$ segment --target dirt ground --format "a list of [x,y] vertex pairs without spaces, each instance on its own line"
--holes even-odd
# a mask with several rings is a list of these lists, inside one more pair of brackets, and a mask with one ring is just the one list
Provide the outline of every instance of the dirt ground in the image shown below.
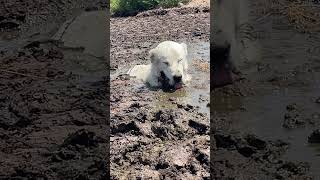
[[[111,19],[111,65],[114,70],[111,79],[111,175],[112,179],[159,179],[306,179],[315,179],[319,178],[317,146],[308,144],[308,136],[318,127],[319,115],[316,100],[319,96],[319,48],[317,43],[319,37],[314,28],[301,18],[291,2],[280,1],[290,6],[263,1],[247,1],[250,8],[248,23],[241,26],[242,59],[237,62],[245,77],[233,85],[213,90],[210,95],[211,119],[210,124],[207,116],[199,111],[197,106],[180,102],[179,98],[172,97],[167,99],[167,104],[159,109],[153,108],[154,102],[158,102],[157,92],[148,90],[122,73],[133,65],[148,62],[147,51],[156,44],[167,39],[187,42],[192,45],[200,42],[209,42],[210,14],[206,6],[197,6],[155,10],[142,13],[134,17]],[[300,32],[304,29],[309,32]]]
[[[246,78],[233,85],[211,91],[210,99],[207,90],[201,91],[199,100],[208,107],[201,112],[202,106],[183,102],[173,94],[166,100],[165,107],[154,108],[154,102],[168,95],[160,91],[151,91],[121,73],[132,65],[147,62],[147,51],[163,40],[185,41],[192,46],[203,45],[205,53],[210,34],[210,15],[208,6],[186,6],[178,8],[147,11],[133,17],[111,19],[111,48],[110,57],[111,79],[109,79],[107,67],[96,54],[88,54],[79,46],[67,46],[61,42],[64,38],[52,39],[61,26],[70,26],[64,22],[87,12],[93,12],[107,7],[106,2],[93,0],[51,1],[4,0],[0,5],[0,12],[6,12],[0,15],[0,145],[0,179],[155,179],[211,179],[232,179],[319,179],[320,175],[319,145],[307,142],[319,142],[319,132],[314,129],[319,129],[319,115],[320,38],[315,27],[305,22],[311,21],[316,24],[312,17],[318,13],[309,14],[307,19],[299,14],[301,6],[288,6],[273,4],[264,4],[269,1],[248,1],[251,8],[249,23],[241,31],[243,46],[243,59],[238,63]],[[206,60],[207,52],[203,55],[199,54],[200,60]],[[110,122],[110,142],[107,134]],[[311,31],[307,33],[300,31],[307,28]],[[210,121],[207,112],[211,106]],[[111,80],[110,94],[107,88]],[[107,100],[110,95],[110,108]],[[296,26],[295,22],[305,25]],[[207,67],[207,63],[198,67]],[[62,36],[69,33],[62,31]],[[78,35],[77,39],[84,38]]]
[[[243,177],[243,179],[281,179],[319,179],[319,144],[308,143],[308,138],[313,131],[319,128],[319,105],[317,101],[320,91],[319,80],[320,76],[319,65],[320,52],[319,47],[319,13],[319,7],[314,3],[306,3],[302,4],[297,1],[281,1],[277,2],[267,1],[248,1],[250,13],[247,23],[240,28],[242,60],[237,62],[243,74],[244,79],[230,86],[213,90],[211,94],[211,127],[215,138],[210,138],[217,146],[217,151],[211,149],[211,158],[213,177]],[[250,133],[260,138],[256,143],[263,141],[276,141],[281,140],[282,143],[275,145],[276,149],[284,146],[286,150],[274,156],[274,151],[267,148],[260,148],[247,141],[244,146],[233,135],[245,134]],[[228,141],[220,145],[216,143],[223,140]],[[260,149],[269,153],[260,155]],[[222,137],[215,133],[223,131]],[[232,149],[227,155],[223,152]],[[307,13],[309,18],[304,18]],[[242,157],[239,153],[247,157]],[[232,151],[234,156],[230,155]]]
[[[105,70],[105,75],[98,78],[91,78],[89,82],[87,81],[92,75],[88,73],[79,73],[69,58],[67,47],[62,47],[60,42],[55,41],[51,38],[64,21],[81,12],[104,8],[106,4],[96,1],[18,1],[6,0],[0,2],[0,59],[1,63],[0,70],[0,145],[0,179],[108,179],[108,146],[107,125],[108,113],[107,88],[108,76]],[[71,54],[86,56],[80,52],[76,51]]]

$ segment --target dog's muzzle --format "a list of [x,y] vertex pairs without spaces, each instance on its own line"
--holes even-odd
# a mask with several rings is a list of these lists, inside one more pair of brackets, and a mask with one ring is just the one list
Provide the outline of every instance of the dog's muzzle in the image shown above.
[[181,75],[179,76],[173,76],[174,81],[175,83],[179,83],[182,82],[182,76]]
[[173,76],[174,84],[175,85],[170,85],[170,79],[164,74],[165,73],[161,71],[160,74],[159,80],[161,83],[162,87],[164,90],[181,89],[182,87],[182,76]]
[[180,75],[178,76],[174,76],[173,78],[175,83],[174,87],[175,85],[175,89],[179,89],[182,88],[182,76]]

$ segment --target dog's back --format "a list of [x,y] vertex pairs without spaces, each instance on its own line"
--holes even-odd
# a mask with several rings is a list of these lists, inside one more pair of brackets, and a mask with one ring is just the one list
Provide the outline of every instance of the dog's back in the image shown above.
[[147,76],[145,76],[151,72],[149,72],[150,70],[150,65],[136,65],[134,66],[128,70],[127,74],[130,74],[128,75],[136,78],[137,79],[141,79],[139,80],[145,81]]

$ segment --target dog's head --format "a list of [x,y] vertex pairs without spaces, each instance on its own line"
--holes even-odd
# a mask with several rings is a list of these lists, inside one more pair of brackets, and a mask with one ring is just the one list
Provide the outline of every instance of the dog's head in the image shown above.
[[179,44],[180,43],[171,42],[167,42],[165,43],[160,44],[155,48],[149,51],[150,55],[151,62],[159,77],[159,80],[162,86],[165,87],[177,89],[182,88],[186,68],[187,58],[187,45],[183,43]]

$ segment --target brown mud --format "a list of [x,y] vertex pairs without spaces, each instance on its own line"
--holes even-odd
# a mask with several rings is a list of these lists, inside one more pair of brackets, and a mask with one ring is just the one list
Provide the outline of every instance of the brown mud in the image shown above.
[[[208,103],[209,103],[210,66],[209,61],[209,7],[184,7],[161,10],[155,10],[141,13],[134,17],[111,19],[111,66],[117,69],[111,76],[111,164],[111,179],[149,178],[154,179],[174,179],[178,178],[185,179],[203,178],[210,179],[210,128]],[[190,86],[171,93],[165,93],[161,91],[151,91],[142,84],[122,74],[130,67],[136,64],[146,64],[150,62],[147,56],[149,50],[163,40],[171,40],[179,42],[185,42],[188,46],[189,55],[188,59],[192,65],[189,73],[196,75]]]
[[[5,0],[0,3],[0,87],[1,91],[0,96],[0,179],[108,179],[108,142],[106,122],[108,118],[107,89],[108,77],[104,60],[102,56],[101,43],[99,52],[88,53],[86,50],[93,46],[89,41],[84,45],[81,40],[75,47],[69,44],[73,38],[67,38],[75,34],[77,40],[84,39],[83,34],[87,31],[81,30],[70,35],[70,31],[79,28],[77,21],[84,27],[92,21],[81,16],[95,12],[101,15],[105,5],[98,1],[40,1],[26,0],[19,1]],[[106,17],[101,24],[102,33],[95,35],[102,39],[105,34]],[[64,26],[64,22],[69,22],[69,26]],[[64,29],[64,33],[60,33],[61,29]],[[98,18],[93,19],[98,22]],[[94,39],[94,35],[89,36]]]
[[[0,75],[0,179],[110,179],[108,172],[108,159],[110,158],[111,179],[145,178],[164,179],[210,179],[223,179],[319,179],[319,134],[319,93],[320,59],[319,35],[315,33],[303,33],[282,14],[263,14],[261,3],[266,1],[249,1],[251,6],[250,22],[242,32],[244,44],[244,58],[239,64],[246,78],[233,85],[214,90],[209,98],[208,80],[210,16],[208,7],[186,7],[148,11],[133,17],[111,19],[111,87],[110,102],[111,118],[110,157],[107,153],[109,144],[107,133],[108,105],[107,101],[108,95],[107,87],[109,80],[99,43],[104,35],[86,28],[93,24],[101,31],[104,23],[94,23],[102,19],[100,10],[106,7],[105,1],[19,1],[5,0],[0,6],[0,12],[6,12],[0,15],[0,58],[1,62]],[[165,93],[161,91],[151,91],[140,84],[122,74],[132,65],[146,63],[148,50],[163,40],[174,40],[188,43],[191,51],[190,59],[192,64],[191,73],[194,79],[191,86],[174,93]],[[84,34],[71,32],[82,26]],[[209,121],[209,110],[207,106],[211,106],[211,121]],[[294,19],[294,7],[289,16]],[[92,40],[99,41],[92,44]]]
[[[187,7],[168,9],[162,9],[145,12],[133,17],[111,19],[111,66],[114,70],[111,77],[111,173],[113,179],[147,178],[160,179],[208,179],[211,171],[211,179],[316,179],[320,177],[318,173],[319,161],[316,145],[308,145],[308,137],[318,126],[319,117],[318,112],[319,106],[315,102],[319,95],[319,49],[317,44],[319,36],[315,33],[303,33],[289,21],[287,16],[280,13],[263,14],[263,1],[249,1],[250,8],[249,23],[241,27],[242,53],[242,60],[237,63],[244,74],[244,79],[232,85],[213,90],[209,99],[208,83],[203,89],[198,86],[191,86],[170,94],[160,91],[152,91],[122,73],[135,64],[148,64],[147,52],[158,43],[165,40],[172,40],[186,43],[198,53],[188,58],[194,64],[191,73],[194,79],[193,83],[208,82],[204,66],[209,65],[207,49],[197,48],[209,41],[210,15],[206,7]],[[211,127],[209,127],[208,109],[201,103],[203,95],[205,104],[211,107]]]
[[[303,175],[286,168],[287,172],[278,171],[284,161],[301,162],[306,163],[310,167],[306,174],[314,179],[320,179],[319,143],[309,144],[308,139],[314,129],[319,129],[319,105],[317,101],[320,91],[320,72],[319,25],[314,27],[319,21],[319,6],[313,3],[293,1],[281,1],[277,2],[265,1],[248,1],[250,11],[248,22],[242,26],[240,33],[242,48],[242,60],[238,62],[245,79],[233,85],[214,90],[211,95],[212,99],[211,117],[215,117],[211,123],[215,127],[215,119],[224,119],[222,127],[213,128],[226,131],[236,131],[242,134],[253,134],[264,139],[273,140],[280,139],[288,144],[288,148],[278,160],[272,161],[267,166],[263,165],[256,170],[261,176],[257,179],[268,179],[272,178],[283,179],[304,179],[296,175]],[[244,172],[251,172],[252,159],[234,163],[230,159],[231,167],[243,167],[235,168],[241,172],[236,173],[239,177]],[[243,179],[250,179],[254,177],[251,173],[247,173]],[[304,18],[306,14],[310,15],[311,20]],[[270,167],[278,169],[270,171]],[[260,174],[260,169],[266,172]],[[258,164],[253,163],[256,169]],[[299,12],[308,12],[302,14]],[[216,155],[215,151],[211,151]],[[250,163],[248,167],[246,163]]]

